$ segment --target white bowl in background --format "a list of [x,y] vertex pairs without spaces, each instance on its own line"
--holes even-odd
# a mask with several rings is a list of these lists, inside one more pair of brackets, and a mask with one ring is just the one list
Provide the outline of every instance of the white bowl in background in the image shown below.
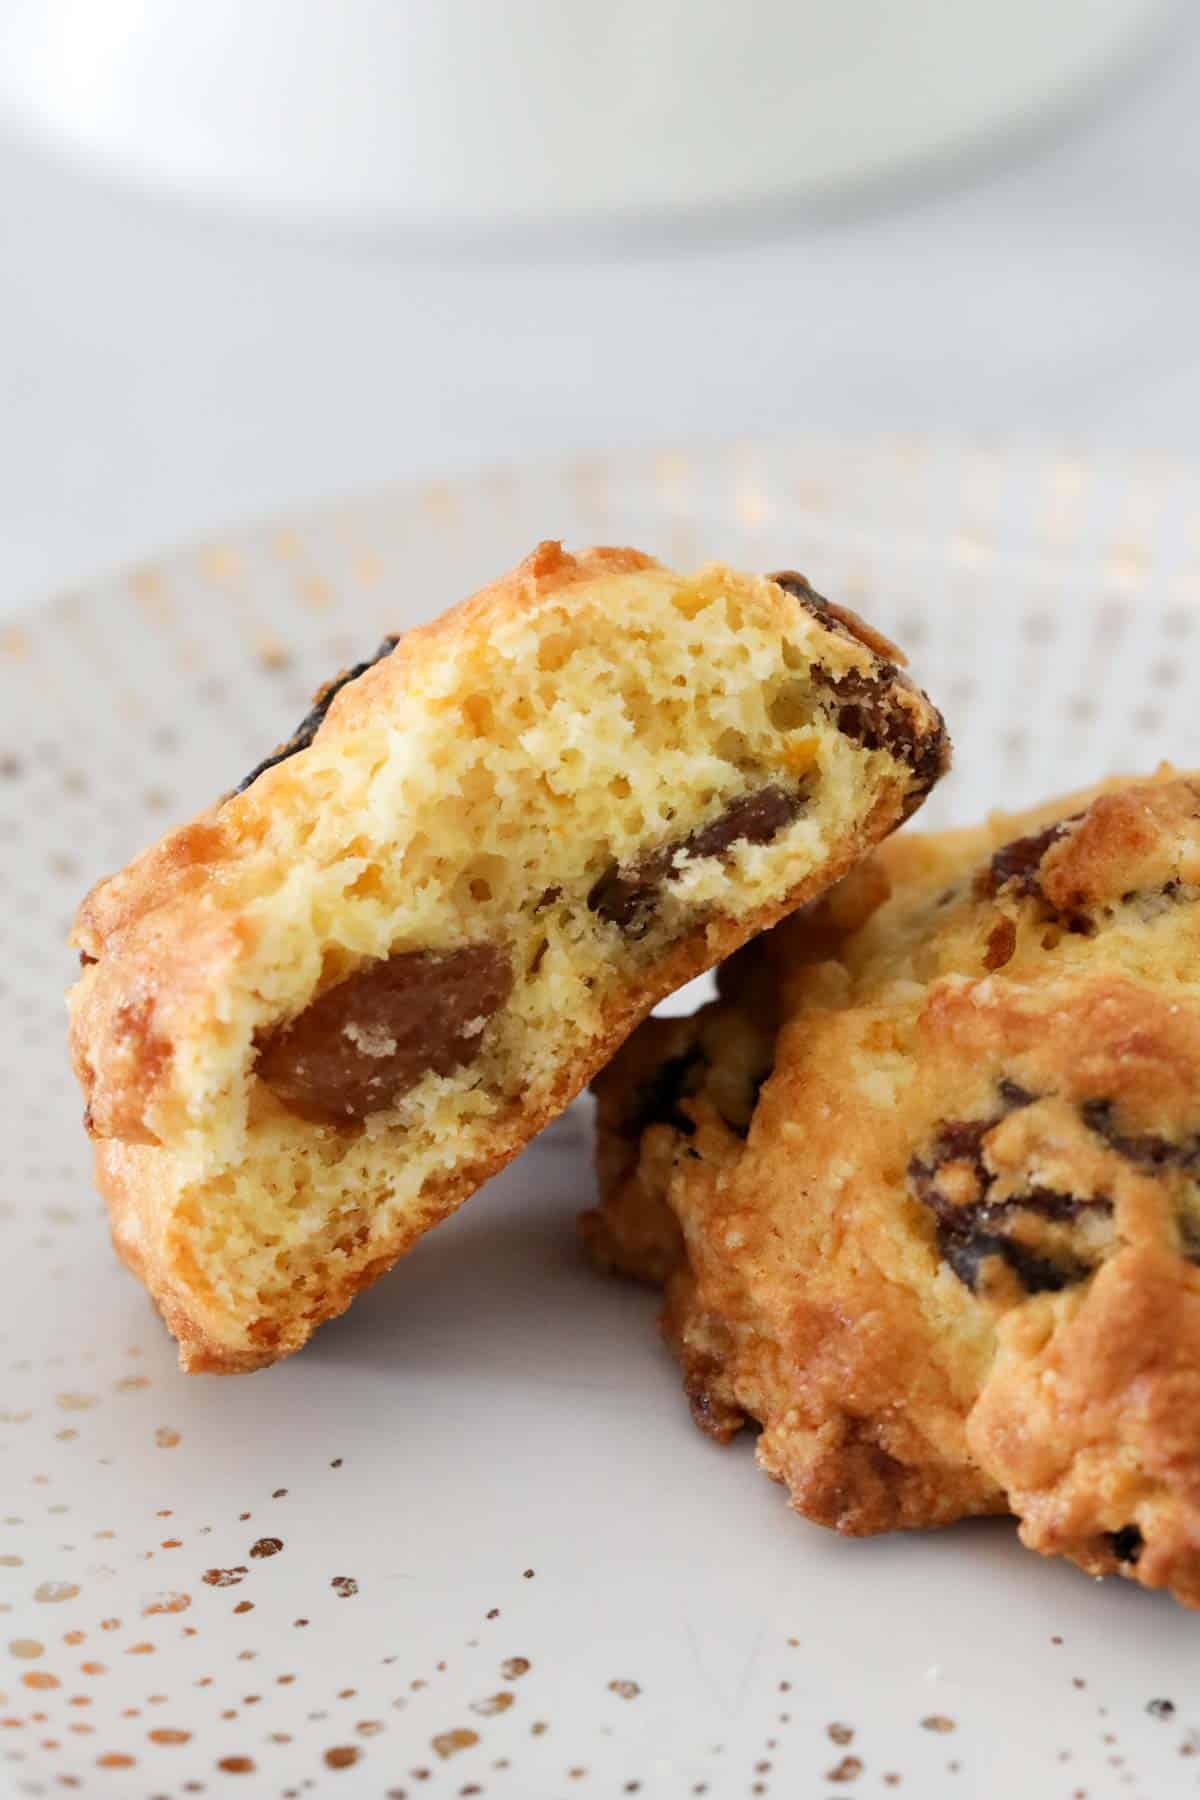
[[9,0],[0,14],[0,114],[89,163],[215,202],[302,222],[376,229],[400,223],[434,226],[636,216],[822,196],[1018,129],[1097,82],[1174,9],[1172,0],[746,0],[302,0]]

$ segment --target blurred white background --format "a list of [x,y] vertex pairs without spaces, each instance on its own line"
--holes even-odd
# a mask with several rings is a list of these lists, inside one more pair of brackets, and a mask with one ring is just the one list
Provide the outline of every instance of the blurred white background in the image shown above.
[[[1195,319],[1200,291],[1200,9],[1189,5],[1095,94],[1007,142],[857,195],[641,226],[436,239],[354,234],[278,220],[125,185],[82,140],[61,160],[11,107],[0,144],[0,606],[7,611],[109,566],[217,527],[351,488],[546,452],[813,428],[848,433],[934,430],[1191,454],[1200,399]],[[714,134],[738,117],[713,108]],[[89,94],[86,55],[74,75]],[[160,82],[153,111],[169,115]]]

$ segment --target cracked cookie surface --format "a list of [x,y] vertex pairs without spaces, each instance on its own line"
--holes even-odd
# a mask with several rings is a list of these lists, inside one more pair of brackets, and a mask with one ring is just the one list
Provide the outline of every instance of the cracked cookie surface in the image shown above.
[[1148,781],[1120,782],[970,831],[894,837],[822,901],[746,947],[721,970],[721,999],[692,1019],[649,1020],[598,1080],[601,1207],[582,1222],[598,1261],[666,1285],[665,1335],[679,1356],[696,1419],[719,1438],[757,1420],[759,1459],[807,1516],[851,1534],[939,1524],[973,1513],[1013,1511],[1028,1546],[1068,1556],[1092,1574],[1118,1572],[1200,1606],[1200,778],[1165,769]]

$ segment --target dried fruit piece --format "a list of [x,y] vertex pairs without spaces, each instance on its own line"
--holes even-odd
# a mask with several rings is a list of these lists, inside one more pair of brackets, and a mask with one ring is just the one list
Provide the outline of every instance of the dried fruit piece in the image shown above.
[[284,1103],[307,1115],[344,1122],[390,1107],[430,1071],[444,1076],[472,1062],[479,1053],[486,1024],[507,1000],[513,980],[508,960],[496,946],[482,943],[447,952],[410,951],[371,964],[327,991],[286,1027],[270,1036],[261,1047],[256,1072]]
[[675,843],[662,846],[627,866],[614,865],[595,883],[587,898],[590,909],[634,939],[643,935],[651,925],[661,889],[682,862],[720,856],[742,842],[758,845],[770,842],[804,810],[805,799],[803,792],[769,784],[734,799],[714,820]]
[[333,700],[341,690],[394,650],[399,640],[399,634],[392,634],[384,638],[376,652],[369,658],[347,669],[322,686],[314,697],[313,705],[287,740],[252,769],[235,788],[236,793],[244,792],[268,769],[286,760],[311,744],[328,711]]

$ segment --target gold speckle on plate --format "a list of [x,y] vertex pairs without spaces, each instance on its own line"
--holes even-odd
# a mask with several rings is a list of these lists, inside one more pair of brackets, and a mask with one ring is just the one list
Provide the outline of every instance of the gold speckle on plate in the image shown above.
[[264,632],[258,638],[255,645],[255,654],[260,665],[271,672],[286,669],[291,663],[291,652],[283,639],[271,632]]
[[334,1769],[341,1769],[351,1766],[357,1762],[362,1754],[357,1746],[348,1745],[331,1747],[324,1752],[324,1760],[327,1766]]
[[171,612],[171,602],[164,579],[160,571],[149,566],[133,571],[130,577],[130,586],[136,601],[145,614],[158,622],[167,619]]
[[493,1716],[503,1713],[513,1705],[515,1697],[510,1691],[503,1690],[474,1702],[470,1703],[470,1710],[481,1716]]
[[431,516],[446,524],[454,522],[458,516],[460,505],[459,497],[453,488],[445,482],[428,483],[422,493],[422,501],[424,508]]
[[333,605],[334,595],[329,583],[323,578],[313,573],[302,578],[299,584],[299,591],[301,602],[309,611],[322,612],[330,610]]
[[682,453],[677,451],[666,451],[658,454],[654,462],[655,479],[661,490],[671,492],[679,489],[685,483],[689,470],[688,458]]
[[432,1747],[439,1757],[446,1759],[479,1743],[479,1734],[470,1728],[460,1727],[436,1735],[431,1741]]
[[379,585],[384,576],[384,566],[379,556],[373,551],[367,550],[359,553],[353,560],[351,567],[352,576],[358,585],[367,589],[373,589]]
[[207,578],[223,586],[235,585],[241,579],[243,568],[242,559],[238,552],[228,545],[215,544],[202,551],[200,558],[200,566]]
[[734,506],[737,517],[741,523],[751,526],[761,525],[772,517],[774,509],[771,500],[758,486],[746,482],[737,489],[734,499]]
[[1105,573],[1112,586],[1124,591],[1130,591],[1141,586],[1147,575],[1151,560],[1147,547],[1135,541],[1126,541],[1112,546],[1105,565]]
[[44,1603],[61,1603],[76,1597],[80,1591],[78,1584],[67,1581],[45,1580],[34,1589],[34,1600]]
[[152,1597],[142,1608],[142,1616],[150,1616],[164,1614],[178,1614],[188,1609],[192,1604],[190,1595],[186,1592],[174,1591],[167,1591]]

